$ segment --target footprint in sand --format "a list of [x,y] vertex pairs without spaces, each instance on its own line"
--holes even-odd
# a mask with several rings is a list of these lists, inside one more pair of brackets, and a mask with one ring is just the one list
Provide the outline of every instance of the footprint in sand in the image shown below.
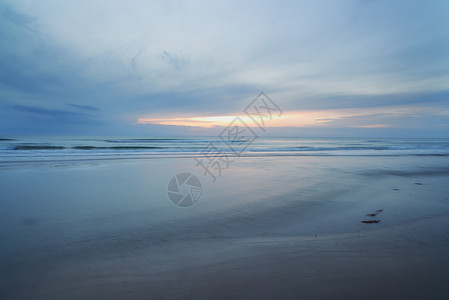
[[[366,216],[373,217],[377,216],[379,213],[383,211],[383,209],[380,209],[378,210],[374,213],[367,214]],[[360,222],[370,224],[373,223],[378,223],[381,221],[379,220],[364,220]]]
[[370,224],[373,223],[378,223],[381,221],[379,220],[365,220],[360,222]]

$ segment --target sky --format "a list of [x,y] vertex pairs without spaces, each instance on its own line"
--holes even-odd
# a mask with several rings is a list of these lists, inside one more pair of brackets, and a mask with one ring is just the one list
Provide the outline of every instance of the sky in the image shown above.
[[0,135],[139,135],[152,136],[175,135],[216,135],[234,116],[245,116],[244,109],[262,90],[285,112],[281,117],[267,124],[266,135],[301,136],[449,137],[449,1],[344,0],[314,1],[155,1],[133,0],[122,1],[76,0],[0,0]]

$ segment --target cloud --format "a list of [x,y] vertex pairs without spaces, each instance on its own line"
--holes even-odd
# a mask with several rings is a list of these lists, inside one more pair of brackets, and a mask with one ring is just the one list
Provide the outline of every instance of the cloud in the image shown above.
[[30,16],[16,11],[11,9],[8,7],[0,4],[0,12],[2,16],[3,17],[16,24],[20,26],[26,27],[31,30],[31,28],[27,26],[37,20],[36,19],[36,18]]
[[181,53],[174,53],[172,54],[166,51],[163,51],[161,56],[163,61],[164,61],[173,66],[176,70],[180,71],[183,68],[189,64],[190,58],[186,57]]
[[417,92],[413,93],[409,92],[395,93],[389,93],[377,95],[357,94],[339,94],[319,93],[303,97],[299,97],[289,103],[289,108],[294,109],[300,108],[307,109],[333,109],[356,108],[365,108],[380,107],[399,106],[410,107],[423,105],[431,107],[449,107],[449,91],[438,91],[436,92]]
[[19,105],[11,105],[10,108],[17,111],[28,114],[33,117],[44,117],[46,120],[48,122],[80,124],[97,124],[98,122],[94,120],[93,116],[88,114],[79,112],[65,110],[42,108],[42,107]]
[[98,108],[91,106],[86,105],[82,105],[67,103],[67,105],[78,109],[90,111],[97,111],[98,109]]
[[[281,4],[275,1],[230,1],[224,2],[202,1],[164,1],[160,2],[136,0],[127,3],[104,1],[34,1],[6,0],[0,6],[0,59],[2,63],[0,75],[0,109],[13,106],[38,108],[33,111],[14,108],[15,118],[25,114],[45,116],[39,109],[56,110],[70,118],[77,118],[69,112],[94,113],[97,120],[109,125],[128,123],[131,132],[136,120],[147,115],[167,115],[168,119],[184,113],[194,117],[228,116],[237,114],[261,91],[266,91],[285,111],[381,108],[396,106],[413,107],[427,106],[435,111],[448,110],[449,22],[445,13],[449,8],[449,3],[410,1],[406,4],[388,1],[286,1]],[[37,121],[23,119],[30,129]],[[374,120],[366,126],[389,124]],[[0,128],[10,128],[6,121],[0,121]],[[51,119],[64,122],[64,118],[57,118],[55,113]],[[402,119],[404,128],[410,120]],[[61,109],[69,105],[74,111]]]

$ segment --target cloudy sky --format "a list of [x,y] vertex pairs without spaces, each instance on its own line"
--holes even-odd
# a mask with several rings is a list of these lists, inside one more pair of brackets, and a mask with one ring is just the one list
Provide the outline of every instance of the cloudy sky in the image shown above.
[[285,111],[283,117],[269,124],[267,132],[273,135],[449,137],[449,1],[342,0],[338,1],[133,1],[53,0],[0,0],[0,134],[43,134],[174,135],[194,134],[213,135],[233,116],[243,115],[244,107],[263,90]]

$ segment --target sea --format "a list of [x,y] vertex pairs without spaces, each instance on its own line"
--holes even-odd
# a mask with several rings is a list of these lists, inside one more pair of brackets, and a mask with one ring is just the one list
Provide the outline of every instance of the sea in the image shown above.
[[[385,285],[398,281],[412,270],[411,278],[418,278],[424,268],[428,278],[447,285],[448,225],[449,199],[447,185],[449,174],[449,139],[332,138],[264,137],[239,139],[232,143],[219,137],[177,136],[154,137],[108,136],[0,136],[0,299],[58,299],[62,298],[85,299],[93,295],[110,295],[111,299],[127,299],[137,291],[146,291],[157,298],[184,298],[197,285],[208,286],[207,279],[226,274],[240,282],[242,271],[247,269],[250,286],[256,273],[260,273],[272,282],[273,274],[279,274],[278,259],[284,260],[282,278],[292,278],[291,284],[296,286],[299,279],[317,278],[317,286],[352,264],[361,268],[353,277],[372,283],[370,266],[375,266],[384,277],[385,269],[396,276],[385,278]],[[206,170],[193,159],[200,155],[203,163],[210,154],[238,156]],[[374,224],[364,224],[366,220],[380,220]],[[433,260],[435,266],[419,265]],[[187,294],[171,294],[173,290]],[[212,288],[224,286],[220,283]]]
[[218,155],[230,155],[248,157],[275,156],[449,156],[449,139],[401,138],[314,138],[292,137],[261,137],[230,142],[216,136],[169,136],[165,137],[95,136],[0,136],[0,166],[58,162],[79,162],[153,158],[166,157],[192,157],[210,154],[212,149]]

